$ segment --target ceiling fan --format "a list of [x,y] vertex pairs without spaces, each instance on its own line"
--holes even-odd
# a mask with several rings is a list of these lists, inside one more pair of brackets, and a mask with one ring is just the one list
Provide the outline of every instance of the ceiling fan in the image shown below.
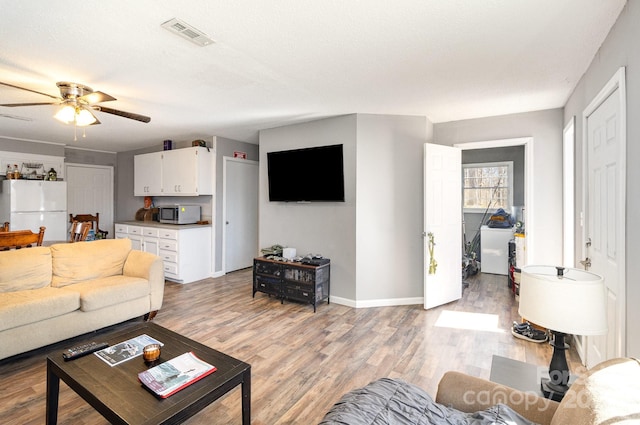
[[9,107],[15,107],[45,105],[61,105],[62,107],[54,117],[60,121],[78,126],[84,126],[100,124],[100,122],[92,111],[98,111],[127,118],[146,123],[150,122],[151,118],[143,115],[117,110],[96,104],[98,103],[117,100],[117,99],[105,93],[98,91],[94,91],[89,87],[81,84],[68,82],[58,82],[56,84],[60,91],[61,96],[54,96],[34,90],[2,82],[0,84],[6,86],[46,96],[57,100],[54,102],[39,102],[7,104],[0,104],[0,106]]

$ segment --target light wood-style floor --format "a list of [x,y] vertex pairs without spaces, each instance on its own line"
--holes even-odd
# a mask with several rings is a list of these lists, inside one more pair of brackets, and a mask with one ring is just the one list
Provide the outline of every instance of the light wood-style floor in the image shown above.
[[[344,393],[381,377],[399,378],[419,385],[435,396],[438,381],[446,370],[456,370],[489,379],[492,355],[499,355],[541,366],[548,366],[552,348],[547,344],[536,344],[514,338],[510,332],[511,321],[519,320],[516,304],[503,276],[480,274],[471,278],[461,300],[426,312],[421,305],[355,309],[335,304],[321,304],[314,315],[312,306],[289,302],[282,303],[260,292],[252,299],[251,270],[247,269],[221,277],[184,285],[167,282],[163,307],[154,322],[252,364],[252,424],[257,425],[292,424],[317,424],[326,412]],[[39,425],[45,422],[45,360],[47,352],[54,348],[63,348],[86,340],[99,340],[99,334],[90,334],[0,362],[0,425]],[[61,387],[59,424],[75,425],[106,424],[105,420],[63,383]],[[240,391],[236,389],[189,420],[186,424],[241,424]],[[569,358],[572,371],[580,367],[577,355],[572,348]],[[456,325],[455,318],[463,321]]]

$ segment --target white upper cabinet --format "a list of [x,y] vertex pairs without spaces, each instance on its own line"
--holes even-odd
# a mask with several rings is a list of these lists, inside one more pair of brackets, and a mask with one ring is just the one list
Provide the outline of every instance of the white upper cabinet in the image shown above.
[[134,158],[134,196],[154,196],[162,194],[162,152],[158,152],[149,154],[137,155]]
[[213,195],[215,190],[215,155],[212,149],[201,147],[191,147],[182,149],[170,150],[148,154],[136,155],[134,159],[134,196],[186,196]]

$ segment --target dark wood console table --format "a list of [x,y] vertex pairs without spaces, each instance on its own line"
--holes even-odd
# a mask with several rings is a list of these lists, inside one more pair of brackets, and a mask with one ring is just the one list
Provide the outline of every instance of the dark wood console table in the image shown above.
[[289,261],[280,261],[259,257],[254,259],[253,272],[253,297],[259,291],[279,298],[282,303],[285,299],[298,301],[312,304],[315,312],[317,304],[326,300],[329,304],[330,288],[330,262],[318,266]]

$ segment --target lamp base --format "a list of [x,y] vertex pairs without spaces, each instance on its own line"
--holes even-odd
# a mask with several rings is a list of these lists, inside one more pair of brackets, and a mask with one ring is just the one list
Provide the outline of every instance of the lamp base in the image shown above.
[[560,385],[552,383],[550,379],[546,378],[541,378],[541,390],[545,398],[547,398],[558,402],[562,401],[564,396],[570,387],[569,385]]

